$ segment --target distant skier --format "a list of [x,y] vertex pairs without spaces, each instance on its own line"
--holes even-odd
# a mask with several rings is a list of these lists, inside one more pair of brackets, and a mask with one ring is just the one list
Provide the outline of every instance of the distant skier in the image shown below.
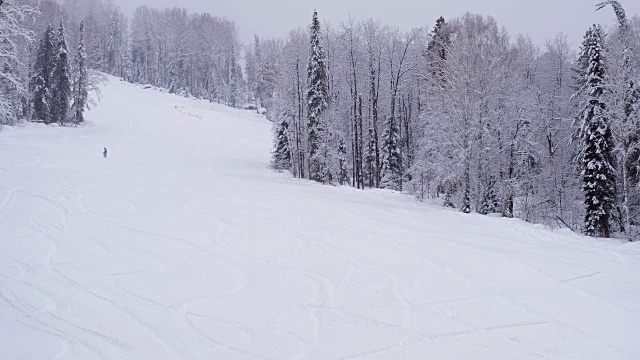
[[103,157],[106,158],[107,158],[107,151],[106,146],[103,150]]

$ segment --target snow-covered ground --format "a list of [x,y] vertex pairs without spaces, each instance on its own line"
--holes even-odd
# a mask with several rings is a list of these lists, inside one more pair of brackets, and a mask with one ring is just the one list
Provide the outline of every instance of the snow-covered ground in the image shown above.
[[[89,125],[76,129],[32,125],[0,131],[0,359],[276,359],[640,359],[640,244],[590,239],[565,232],[553,232],[520,221],[463,214],[421,204],[404,195],[383,191],[360,191],[349,188],[321,186],[269,171],[270,123],[252,113],[148,90],[110,78],[98,107],[89,113]],[[110,151],[107,160],[100,155],[104,146]]]

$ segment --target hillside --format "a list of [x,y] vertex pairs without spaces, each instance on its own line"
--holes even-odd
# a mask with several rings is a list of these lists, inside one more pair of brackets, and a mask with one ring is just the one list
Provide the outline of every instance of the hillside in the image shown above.
[[[640,355],[640,245],[586,238],[564,231],[553,232],[518,220],[469,215],[421,204],[394,192],[322,186],[274,172],[268,168],[272,124],[253,113],[167,94],[112,79],[104,86],[102,102],[88,114],[89,124],[75,129],[30,124],[17,128],[4,128],[0,133],[0,359],[534,359],[639,359]],[[100,153],[105,146],[109,152],[105,160]]]

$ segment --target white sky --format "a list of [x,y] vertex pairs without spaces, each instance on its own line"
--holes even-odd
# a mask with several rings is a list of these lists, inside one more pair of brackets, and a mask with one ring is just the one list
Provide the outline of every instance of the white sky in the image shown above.
[[[609,25],[615,24],[615,17],[611,7],[595,12],[595,5],[602,0],[401,0],[319,0],[315,1],[299,0],[113,0],[128,14],[132,14],[137,6],[145,4],[156,7],[178,6],[187,8],[191,12],[208,12],[215,16],[225,16],[237,24],[241,41],[245,43],[252,41],[254,32],[263,37],[286,37],[289,30],[299,26],[308,26],[314,7],[318,10],[321,21],[329,20],[335,26],[348,18],[350,13],[357,21],[370,17],[381,19],[383,23],[398,26],[404,30],[427,25],[430,29],[441,14],[447,19],[459,16],[467,11],[492,16],[513,35],[521,33],[530,35],[535,42],[541,45],[548,39],[561,32],[567,35],[573,47],[577,49],[587,28],[594,23]],[[640,0],[620,0],[629,16],[640,14]]]

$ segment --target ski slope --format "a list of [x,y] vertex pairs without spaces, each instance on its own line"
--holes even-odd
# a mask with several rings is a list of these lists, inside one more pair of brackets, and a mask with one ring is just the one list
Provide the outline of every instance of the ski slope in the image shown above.
[[[109,78],[99,105],[88,114],[89,124],[76,129],[30,125],[0,131],[0,359],[491,359],[640,359],[640,244],[590,239],[563,231],[552,232],[521,221],[463,214],[417,203],[410,197],[392,192],[323,186],[269,171],[270,123],[253,113],[166,94]],[[109,149],[109,158],[102,159],[102,147]]]

